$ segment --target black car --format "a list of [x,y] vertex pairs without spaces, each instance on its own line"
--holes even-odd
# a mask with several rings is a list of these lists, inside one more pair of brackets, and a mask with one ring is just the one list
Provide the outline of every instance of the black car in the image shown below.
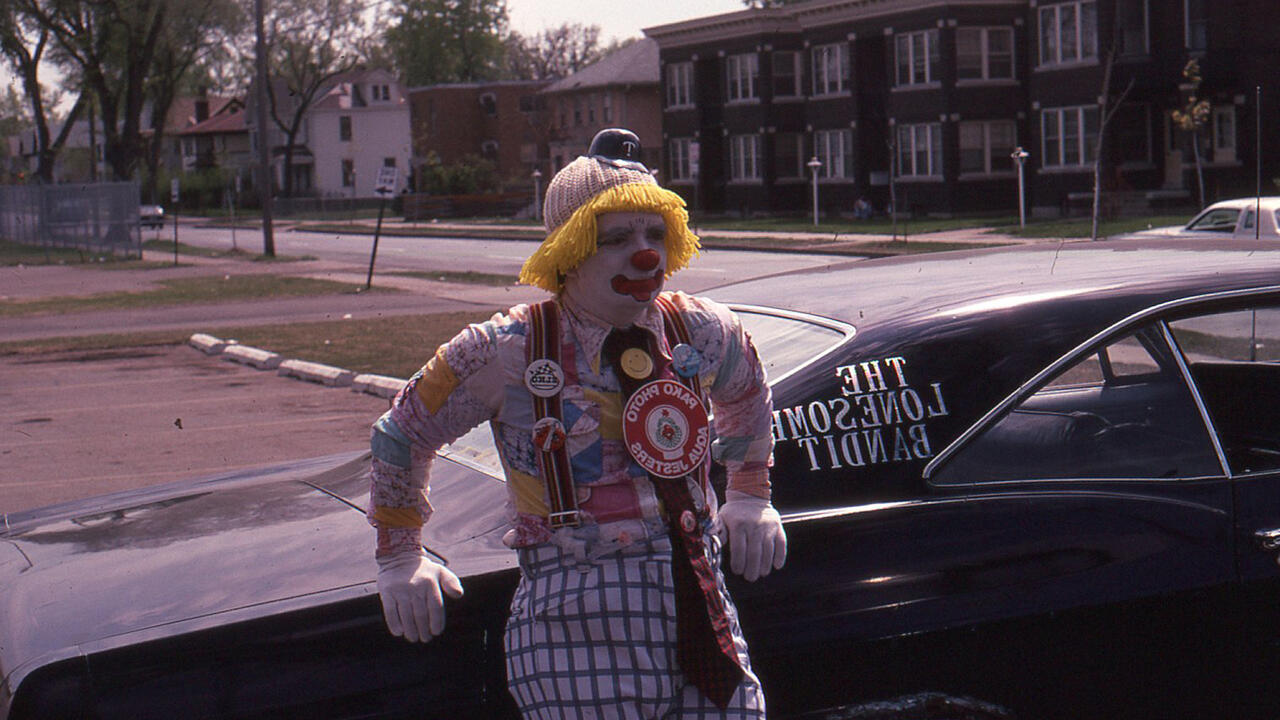
[[[966,252],[862,262],[747,281],[708,294],[739,309],[771,371],[775,405],[775,502],[786,522],[790,551],[786,568],[757,583],[730,580],[773,717],[1276,717],[1280,703],[1274,680],[1280,657],[1280,249],[1225,241],[1207,249],[1169,242],[1125,241]],[[12,718],[325,717],[507,717],[513,712],[503,678],[502,631],[515,582],[514,555],[502,546],[505,490],[483,427],[447,449],[432,471],[434,515],[423,542],[465,580],[466,596],[450,605],[447,632],[429,645],[408,644],[386,633],[376,592],[371,530],[365,520],[367,457],[344,456],[144,490],[7,516],[0,551],[0,707]]]

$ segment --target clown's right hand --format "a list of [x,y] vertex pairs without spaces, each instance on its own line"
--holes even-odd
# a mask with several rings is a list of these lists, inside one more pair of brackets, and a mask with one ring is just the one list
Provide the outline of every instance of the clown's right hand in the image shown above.
[[435,562],[422,555],[413,553],[402,553],[378,559],[379,567],[377,584],[388,629],[392,634],[413,642],[427,642],[443,632],[445,624],[444,594],[456,599],[463,595],[462,584],[455,574],[443,565]]

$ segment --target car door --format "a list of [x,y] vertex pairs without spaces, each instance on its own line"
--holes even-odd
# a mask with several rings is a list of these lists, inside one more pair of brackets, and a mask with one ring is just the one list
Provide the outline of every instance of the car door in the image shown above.
[[[1102,343],[1048,374],[932,470],[925,495],[792,516],[788,528],[794,560],[784,571],[789,581],[770,595],[772,614],[748,618],[755,627],[771,627],[759,644],[767,650],[806,643],[824,660],[813,668],[847,661],[875,680],[869,692],[916,691],[957,688],[967,694],[1014,703],[1059,698],[1076,712],[1088,701],[1104,707],[1116,697],[1133,697],[1135,684],[1112,682],[1166,654],[1167,627],[1179,627],[1178,645],[1203,649],[1196,655],[1208,662],[1208,639],[1217,637],[1210,608],[1224,607],[1234,576],[1231,486],[1164,326],[1152,323]],[[910,638],[915,649],[884,655],[865,650],[869,641],[903,644]],[[1020,684],[1014,677],[1055,676],[1051,686]],[[950,638],[926,651],[917,644],[932,634]],[[863,659],[872,657],[878,668],[863,670]],[[922,393],[921,413],[927,414],[929,395]],[[747,602],[757,601],[755,589],[747,589]]]

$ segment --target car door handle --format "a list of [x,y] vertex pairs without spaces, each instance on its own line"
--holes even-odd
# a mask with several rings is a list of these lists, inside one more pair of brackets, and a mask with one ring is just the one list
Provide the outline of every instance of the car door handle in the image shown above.
[[1255,531],[1255,536],[1264,550],[1280,550],[1280,528]]

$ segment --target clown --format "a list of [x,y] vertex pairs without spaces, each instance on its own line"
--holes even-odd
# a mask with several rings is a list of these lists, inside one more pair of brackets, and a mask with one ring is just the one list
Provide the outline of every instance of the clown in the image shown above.
[[[547,189],[544,213],[548,236],[522,268],[521,281],[548,290],[554,299],[512,308],[464,331],[439,349],[374,425],[370,521],[377,530],[378,587],[389,631],[412,641],[427,642],[445,630],[445,598],[462,596],[461,582],[450,570],[424,555],[420,529],[433,513],[428,497],[430,462],[436,449],[489,420],[507,477],[510,525],[503,542],[518,553],[521,575],[506,630],[508,684],[525,717],[764,717],[765,705],[720,568],[721,545],[728,544],[731,569],[751,582],[784,565],[786,542],[779,516],[770,503],[771,397],[757,353],[735,315],[722,305],[681,293],[662,292],[666,279],[699,252],[681,197],[658,186],[639,158],[639,140],[627,130],[606,130],[597,135],[589,151],[558,172]],[[726,501],[720,506],[707,478],[712,455],[727,468]],[[707,413],[714,409],[714,444]]]

